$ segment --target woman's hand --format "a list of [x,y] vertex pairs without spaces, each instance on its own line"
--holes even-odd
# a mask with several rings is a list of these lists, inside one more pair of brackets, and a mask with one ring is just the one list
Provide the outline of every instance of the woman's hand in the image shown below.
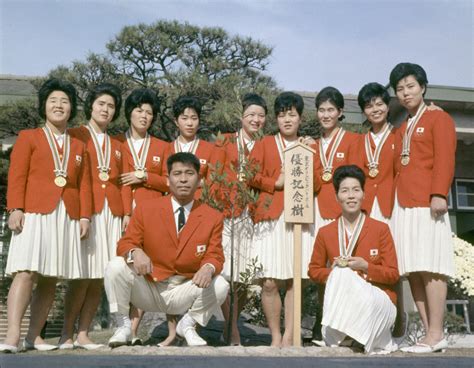
[[86,219],[80,219],[80,239],[87,239],[89,235],[90,224],[90,220]]
[[316,144],[316,140],[310,136],[303,136],[305,137],[301,137],[297,140],[300,140],[298,141],[308,146],[314,145]]
[[349,257],[348,260],[348,267],[355,271],[362,271],[365,273],[369,272],[368,271],[368,263],[364,258],[360,257]]
[[146,181],[146,175],[145,173],[145,177],[141,179],[136,177],[135,174],[135,172],[128,172],[120,175],[120,184],[124,185],[124,186],[136,184],[140,184]]
[[10,229],[11,230],[16,234],[20,234],[23,229],[25,219],[24,212],[21,210],[15,210],[9,214],[8,225]]
[[445,111],[442,108],[436,105],[432,102],[431,101],[430,105],[427,106],[427,110],[430,111]]
[[126,230],[129,224],[131,218],[132,217],[128,215],[124,215],[122,221],[122,232],[123,234]]
[[275,190],[283,190],[284,186],[285,177],[284,176],[284,167],[282,167],[281,170],[280,174],[276,182],[275,183]]
[[448,207],[446,199],[442,197],[438,196],[432,196],[430,206],[432,216],[436,219],[437,218],[444,215],[448,210]]

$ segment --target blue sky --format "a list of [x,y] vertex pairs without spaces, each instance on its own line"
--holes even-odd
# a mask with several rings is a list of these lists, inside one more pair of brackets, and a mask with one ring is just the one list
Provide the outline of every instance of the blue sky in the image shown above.
[[0,74],[43,75],[60,64],[68,65],[74,60],[84,60],[89,51],[105,53],[105,44],[126,25],[154,22],[159,19],[175,19],[201,26],[221,26],[231,34],[250,36],[274,48],[267,74],[275,78],[280,88],[303,91],[317,91],[328,85],[333,85],[345,93],[356,93],[364,83],[375,81],[386,84],[390,71],[398,62],[409,61],[418,63],[426,69],[430,83],[457,86],[474,87],[473,0],[241,0],[26,0],[0,0]]

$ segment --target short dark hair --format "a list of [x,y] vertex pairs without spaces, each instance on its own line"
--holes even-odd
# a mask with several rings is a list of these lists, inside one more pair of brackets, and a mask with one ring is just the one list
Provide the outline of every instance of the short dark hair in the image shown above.
[[345,165],[337,168],[334,173],[333,178],[333,184],[337,195],[340,185],[343,180],[347,178],[354,178],[358,180],[361,186],[362,190],[364,190],[365,180],[366,180],[365,175],[362,169],[355,165]]
[[242,100],[242,111],[245,112],[248,107],[252,105],[256,105],[262,107],[267,115],[268,111],[267,106],[265,99],[259,95],[255,93],[248,93],[246,94],[245,94]]
[[304,103],[303,99],[300,95],[293,92],[286,91],[279,94],[275,100],[274,105],[274,110],[275,116],[282,112],[290,110],[294,107],[301,117],[303,112],[304,107]]
[[339,109],[343,109],[344,107],[344,98],[341,92],[337,89],[333,87],[329,86],[324,88],[318,93],[318,94],[315,99],[315,107],[318,109],[321,104],[327,101],[331,103],[337,107]]
[[174,163],[178,163],[189,164],[193,166],[198,174],[199,174],[200,170],[200,162],[196,155],[193,154],[189,152],[178,152],[168,157],[167,162],[166,161],[168,173],[172,172],[172,167]]
[[200,119],[201,112],[202,108],[202,105],[198,98],[194,96],[181,96],[174,102],[173,107],[173,114],[175,119],[179,119],[177,118],[182,114],[183,114],[186,109],[187,108],[194,109],[197,114],[199,119]]
[[125,103],[125,116],[127,121],[130,126],[131,122],[131,114],[134,109],[143,105],[144,104],[148,104],[152,107],[153,117],[152,124],[156,120],[160,107],[160,102],[157,96],[156,92],[151,89],[147,88],[139,88],[133,90],[130,95],[126,98]]
[[364,110],[367,105],[377,98],[380,97],[386,105],[389,105],[390,99],[389,93],[386,88],[382,85],[376,82],[372,82],[364,85],[359,92],[358,97],[358,103],[362,111]]
[[[391,86],[395,92],[400,79],[401,80],[411,75],[417,80],[421,87],[425,87],[427,86],[428,82],[427,76],[425,71],[420,65],[406,62],[400,63],[395,66],[391,72],[389,78]],[[426,94],[426,88],[425,89]]]
[[68,97],[69,101],[71,105],[71,112],[68,121],[70,121],[76,116],[77,112],[77,93],[75,87],[69,82],[59,79],[53,78],[49,79],[43,83],[38,92],[38,111],[41,118],[46,119],[46,102],[50,94],[55,91],[61,91],[65,93]]
[[92,110],[92,106],[96,99],[103,95],[110,95],[114,99],[115,107],[114,117],[113,115],[112,121],[115,121],[119,116],[122,103],[121,91],[120,88],[113,84],[109,83],[102,83],[92,88],[89,92],[84,103],[84,113],[87,120],[91,119]]

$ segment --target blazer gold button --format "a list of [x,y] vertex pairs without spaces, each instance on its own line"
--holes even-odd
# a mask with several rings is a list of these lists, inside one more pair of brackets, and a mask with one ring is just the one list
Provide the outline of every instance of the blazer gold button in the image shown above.
[[102,188],[106,188],[106,185],[104,184],[101,185]]

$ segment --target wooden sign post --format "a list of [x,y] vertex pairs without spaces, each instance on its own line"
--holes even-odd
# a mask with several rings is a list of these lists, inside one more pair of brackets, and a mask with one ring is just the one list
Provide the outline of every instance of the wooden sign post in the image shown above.
[[314,212],[313,175],[313,156],[316,152],[299,141],[298,143],[284,150],[284,168],[285,172],[284,195],[284,204],[285,222],[294,224],[293,232],[294,236],[294,265],[293,288],[294,292],[293,341],[294,346],[301,346],[301,289],[302,255],[302,224],[310,223],[314,223]]

